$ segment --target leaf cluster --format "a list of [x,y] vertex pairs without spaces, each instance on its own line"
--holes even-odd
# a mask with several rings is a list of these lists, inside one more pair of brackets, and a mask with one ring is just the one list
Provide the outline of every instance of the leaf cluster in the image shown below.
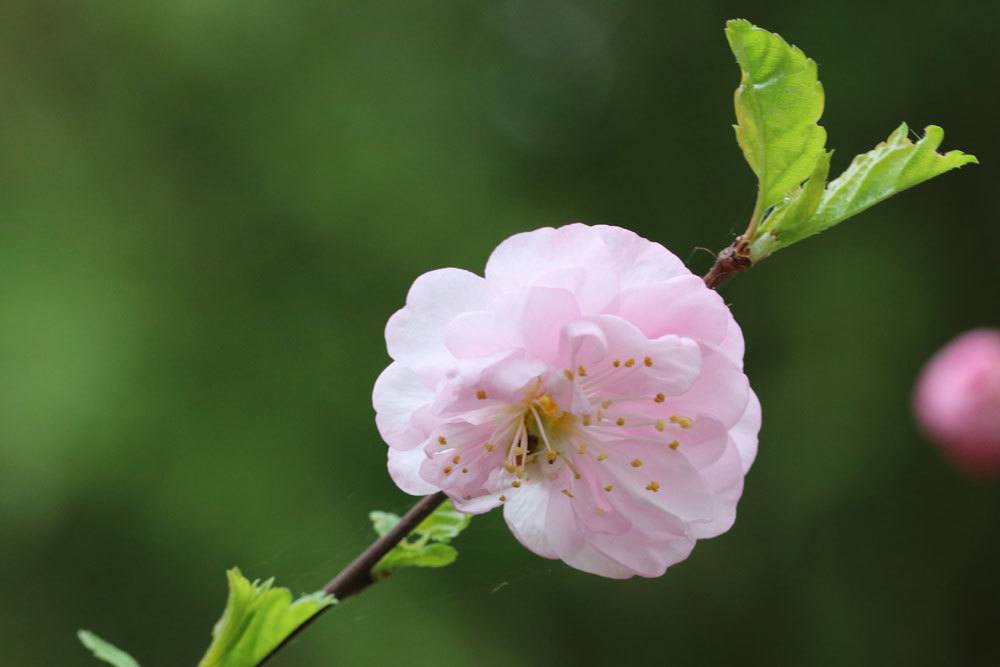
[[[471,516],[455,510],[450,501],[446,501],[416,527],[412,532],[381,559],[372,569],[373,577],[386,577],[396,569],[402,567],[441,567],[451,564],[457,557],[457,551],[449,542],[460,534],[471,522]],[[379,536],[384,535],[399,522],[400,517],[394,514],[374,510],[369,516],[375,531]]]
[[872,150],[856,157],[843,173],[827,183],[832,152],[826,150],[826,131],[818,124],[824,105],[824,90],[818,79],[816,64],[799,49],[778,36],[741,19],[727,22],[726,37],[741,69],[741,82],[734,95],[737,123],[734,127],[738,144],[758,180],[758,194],[750,224],[743,237],[751,262],[756,262],[785,247],[819,233],[914,185],[966,164],[978,163],[977,157],[954,150],[944,154],[936,152],[943,139],[943,129],[933,125],[926,128],[923,137],[914,143],[905,122]]

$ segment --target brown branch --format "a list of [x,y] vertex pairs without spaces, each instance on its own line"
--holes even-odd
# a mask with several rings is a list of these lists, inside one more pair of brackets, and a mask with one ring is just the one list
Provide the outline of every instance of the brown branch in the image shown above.
[[[376,581],[370,572],[380,559],[400,542],[439,506],[448,498],[442,491],[422,498],[405,514],[395,526],[384,535],[379,537],[354,560],[331,580],[322,590],[340,601],[363,590]],[[266,663],[319,617],[324,612],[333,607],[326,607],[297,628],[258,663],[258,667]]]
[[[376,581],[371,572],[380,559],[408,535],[422,521],[448,498],[443,492],[437,492],[418,501],[391,530],[376,540],[352,562],[339,573],[324,587],[322,591],[341,601],[365,589]],[[702,279],[709,288],[715,289],[733,275],[751,268],[747,244],[740,237],[718,255],[715,263]],[[331,606],[327,607],[302,624],[269,653],[257,666],[263,665],[295,638]]]
[[380,537],[324,587],[324,592],[341,600],[357,593],[376,581],[370,573],[379,560],[401,541],[439,506],[447,499],[446,495],[439,491],[420,500],[405,514],[395,526],[384,535]]
[[733,275],[751,268],[752,264],[749,255],[749,247],[742,235],[728,247],[721,251],[718,255],[715,263],[702,279],[710,289],[716,289]]

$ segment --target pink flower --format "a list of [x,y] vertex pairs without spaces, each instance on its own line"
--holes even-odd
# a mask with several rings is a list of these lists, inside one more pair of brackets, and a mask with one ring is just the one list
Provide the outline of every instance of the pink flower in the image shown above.
[[722,299],[665,248],[618,227],[574,225],[517,234],[503,242],[488,259],[484,278],[460,269],[443,269],[420,275],[408,293],[406,305],[389,319],[386,330],[387,348],[394,361],[377,379],[373,396],[380,433],[389,445],[388,470],[401,489],[416,496],[444,490],[459,510],[479,514],[501,505],[509,528],[524,545],[541,556],[560,559],[578,569],[610,577],[655,576],[687,557],[697,539],[717,536],[732,526],[745,475],[755,457],[761,409],[742,370],[743,334]]
[[947,456],[962,469],[975,474],[1000,474],[1000,329],[978,329],[963,334],[943,348],[925,367],[918,381],[915,396],[915,412],[926,433],[939,444]]

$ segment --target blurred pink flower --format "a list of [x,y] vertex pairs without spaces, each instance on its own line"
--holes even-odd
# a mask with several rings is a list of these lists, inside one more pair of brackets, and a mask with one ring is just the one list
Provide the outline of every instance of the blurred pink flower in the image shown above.
[[1000,329],[978,329],[963,334],[939,351],[924,368],[918,381],[915,396],[915,412],[925,431],[958,467],[975,474],[1000,474]]
[[460,269],[442,269],[421,275],[410,289],[405,307],[389,318],[385,337],[393,362],[376,381],[373,397],[380,433],[389,445],[388,470],[401,489],[416,496],[444,490],[459,510],[478,514],[503,504],[505,520],[516,537],[534,553],[607,577],[656,576],[687,557],[697,539],[717,536],[732,526],[745,475],[756,454],[761,409],[742,370],[743,337],[725,302],[665,248],[618,227],[574,225],[518,234],[502,242],[489,259],[484,278]]

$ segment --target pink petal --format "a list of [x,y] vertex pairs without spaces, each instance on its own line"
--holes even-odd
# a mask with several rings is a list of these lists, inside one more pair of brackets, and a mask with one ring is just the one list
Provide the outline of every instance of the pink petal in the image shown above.
[[497,318],[493,311],[476,311],[459,314],[447,324],[445,334],[445,345],[455,358],[475,358],[493,355],[512,348],[516,345],[515,331]]
[[445,344],[445,333],[449,322],[461,313],[482,308],[486,301],[486,285],[483,279],[467,271],[456,269],[442,269],[426,273],[417,278],[407,296],[406,306],[394,314],[388,321],[385,334],[388,350],[391,357],[409,367],[422,376],[435,379],[455,365],[454,357]]
[[422,378],[412,371],[395,361],[387,367],[379,376],[373,389],[373,404],[376,411],[376,424],[382,439],[391,446],[404,449],[415,447],[427,436],[412,423],[412,417],[417,410],[434,400],[434,393],[426,387]]
[[721,343],[725,337],[728,323],[732,317],[719,294],[707,288],[701,278],[691,275],[682,275],[665,282],[648,284],[621,292],[618,315],[634,324],[649,338],[657,338],[666,334],[677,334],[710,343]]
[[622,291],[635,287],[669,279],[690,273],[678,257],[659,244],[651,242],[628,230],[613,226],[596,225],[590,229],[603,238],[614,266],[619,274],[619,286]]
[[551,538],[546,528],[546,517],[553,493],[559,493],[540,483],[527,483],[520,488],[508,493],[508,498],[504,505],[504,517],[508,526],[517,539],[528,549],[545,558],[559,558],[550,542]]
[[688,415],[702,414],[709,415],[729,428],[742,419],[747,409],[750,393],[749,382],[741,370],[719,351],[706,345],[702,345],[701,371],[693,385],[684,393],[671,399],[667,404],[668,408],[673,414]]
[[525,352],[533,358],[550,363],[557,363],[562,327],[580,318],[580,310],[572,293],[563,289],[533,288],[527,295],[521,317],[521,325]]
[[756,458],[758,442],[758,435],[762,422],[761,406],[759,400],[754,392],[749,390],[747,406],[742,417],[730,430],[730,435],[739,453],[744,474],[748,471]]
[[391,477],[398,487],[406,493],[419,496],[428,495],[440,490],[420,476],[420,467],[427,458],[423,448],[404,450],[388,448],[388,470]]

